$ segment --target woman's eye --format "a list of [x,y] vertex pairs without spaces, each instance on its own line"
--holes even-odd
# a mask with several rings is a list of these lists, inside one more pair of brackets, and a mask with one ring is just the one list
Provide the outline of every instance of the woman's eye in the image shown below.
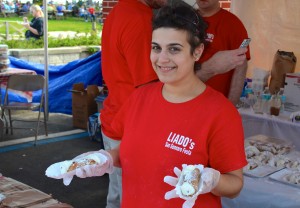
[[162,49],[160,47],[156,45],[152,45],[152,51],[158,52]]
[[176,47],[170,47],[169,50],[171,53],[176,53],[180,51],[180,48]]

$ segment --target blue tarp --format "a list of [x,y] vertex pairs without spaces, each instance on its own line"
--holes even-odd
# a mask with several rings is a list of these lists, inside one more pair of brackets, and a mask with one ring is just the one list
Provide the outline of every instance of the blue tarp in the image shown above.
[[[86,58],[73,61],[65,65],[53,66],[49,66],[49,76],[48,93],[49,97],[48,102],[49,108],[49,112],[55,112],[59,113],[72,114],[72,93],[67,91],[73,88],[72,87],[74,83],[84,83],[85,87],[89,85],[95,85],[102,86],[101,59],[101,52],[98,52]],[[38,74],[44,75],[44,65],[42,64],[33,63],[18,59],[14,57],[9,57],[10,61],[10,67],[17,68],[33,70]],[[16,101],[25,100],[20,97],[15,95],[11,95],[10,99]],[[36,101],[40,99],[40,93],[35,93],[37,94],[33,94],[33,101]],[[4,91],[2,89],[2,95],[4,95]]]

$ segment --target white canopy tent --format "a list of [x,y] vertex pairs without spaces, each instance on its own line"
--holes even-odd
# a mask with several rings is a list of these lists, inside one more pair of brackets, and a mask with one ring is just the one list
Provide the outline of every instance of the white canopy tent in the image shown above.
[[[274,56],[277,50],[293,52],[298,59],[299,63],[300,55],[300,1],[298,0],[243,0],[231,0],[231,11],[241,19],[247,29],[249,37],[253,38],[250,44],[251,56],[251,60],[249,61],[248,76],[251,77],[253,68],[260,68],[268,71],[271,70]],[[300,64],[297,62],[296,68],[296,72],[300,72]]]

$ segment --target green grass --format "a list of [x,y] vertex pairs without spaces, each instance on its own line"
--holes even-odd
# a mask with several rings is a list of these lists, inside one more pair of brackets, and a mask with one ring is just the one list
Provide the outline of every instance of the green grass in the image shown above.
[[[97,31],[93,31],[92,24],[91,22],[84,22],[83,18],[73,17],[67,17],[67,19],[59,20],[48,20],[48,32],[63,31],[72,31],[78,33],[83,33],[85,34],[73,37],[69,37],[61,39],[60,38],[48,37],[48,47],[51,48],[59,47],[84,46],[88,46],[99,45],[101,41],[101,37],[99,35],[102,29],[102,24],[97,23],[96,27]],[[9,17],[7,18],[0,18],[0,39],[2,36],[2,40],[0,40],[0,44],[7,44],[11,48],[23,48],[27,49],[32,48],[40,48],[44,47],[44,43],[43,39],[31,41],[19,41],[24,39],[24,34],[26,30],[20,23],[23,23],[22,17]],[[4,23],[5,21],[9,22],[9,33],[12,38],[8,40],[5,40],[6,35],[6,28]],[[32,20],[32,17],[28,17],[28,19]]]
[[[67,19],[59,20],[48,20],[48,30],[49,32],[54,31],[71,31],[83,33],[88,33],[92,31],[92,23],[90,22],[86,22],[82,19],[84,18],[73,17],[69,17],[68,15]],[[6,21],[10,22],[8,23],[14,26],[9,28],[9,32],[10,34],[15,33],[18,31],[13,28],[14,27],[17,27],[16,28],[20,30],[20,29],[25,28],[19,23],[23,22],[22,17],[8,17],[6,18],[0,17],[0,33],[5,34],[6,30],[4,23]],[[97,24],[97,32],[99,32],[102,30],[102,26],[98,23]],[[32,16],[27,19],[31,20]]]

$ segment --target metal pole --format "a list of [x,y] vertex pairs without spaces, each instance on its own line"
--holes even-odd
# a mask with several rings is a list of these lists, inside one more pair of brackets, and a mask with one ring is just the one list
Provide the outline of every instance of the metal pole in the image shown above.
[[9,23],[7,22],[5,22],[6,30],[6,40],[8,40],[9,32]]
[[96,21],[92,21],[92,30],[96,31],[97,27],[96,29]]
[[44,110],[46,113],[47,121],[49,118],[49,96],[48,90],[49,84],[49,80],[48,63],[49,65],[48,56],[48,19],[47,4],[47,0],[43,0],[43,4],[44,20],[44,74],[46,82],[45,85],[45,103]]

